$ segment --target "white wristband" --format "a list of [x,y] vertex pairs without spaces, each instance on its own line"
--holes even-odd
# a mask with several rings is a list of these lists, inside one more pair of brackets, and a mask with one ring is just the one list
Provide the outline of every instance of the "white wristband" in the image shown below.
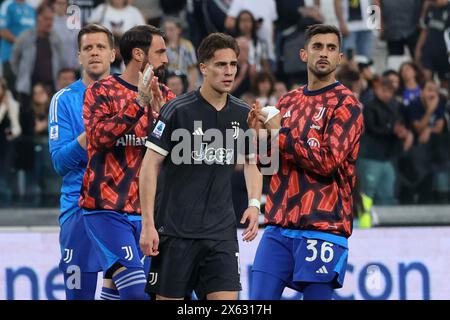
[[258,208],[259,210],[261,205],[261,204],[259,200],[254,198],[250,199],[249,199],[248,203],[248,207],[249,207],[253,206]]

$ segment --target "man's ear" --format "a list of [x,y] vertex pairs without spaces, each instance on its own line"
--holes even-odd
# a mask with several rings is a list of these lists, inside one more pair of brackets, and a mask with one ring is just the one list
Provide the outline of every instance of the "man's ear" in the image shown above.
[[116,54],[116,50],[114,49],[111,50],[110,63],[113,63],[115,59]]
[[203,76],[205,76],[207,72],[206,68],[207,68],[206,64],[202,63],[200,63],[199,66],[200,71]]
[[339,53],[339,57],[337,65],[338,67],[340,65],[344,57],[344,54],[343,53]]
[[136,60],[138,62],[143,62],[144,58],[144,53],[142,49],[138,48],[133,48],[132,51],[132,59]]
[[302,61],[306,63],[307,61],[307,54],[306,50],[302,48],[301,50],[300,48],[299,55],[299,56],[301,60]]

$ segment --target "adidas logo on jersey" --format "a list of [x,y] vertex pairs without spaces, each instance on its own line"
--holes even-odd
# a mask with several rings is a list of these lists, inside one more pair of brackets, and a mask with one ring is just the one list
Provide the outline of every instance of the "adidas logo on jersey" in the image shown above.
[[194,131],[192,134],[194,135],[198,135],[200,136],[204,135],[203,131],[201,127],[200,127],[195,130]]
[[328,271],[326,267],[324,266],[326,265],[323,266],[319,269],[316,271],[316,273],[321,274],[328,274]]
[[117,140],[115,146],[144,146],[146,142],[147,138],[146,136],[144,137],[136,137],[136,135],[132,134],[126,134]]
[[291,117],[291,112],[289,109],[283,116],[282,118],[286,118]]

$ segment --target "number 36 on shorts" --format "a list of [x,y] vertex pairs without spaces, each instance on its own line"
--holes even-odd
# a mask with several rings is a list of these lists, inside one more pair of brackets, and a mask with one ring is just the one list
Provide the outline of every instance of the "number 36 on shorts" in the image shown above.
[[347,263],[348,249],[345,248],[333,243],[318,239],[311,239],[303,238],[300,244],[297,248],[296,257],[296,263],[294,273],[294,277],[295,281],[308,282],[330,282],[344,276]]

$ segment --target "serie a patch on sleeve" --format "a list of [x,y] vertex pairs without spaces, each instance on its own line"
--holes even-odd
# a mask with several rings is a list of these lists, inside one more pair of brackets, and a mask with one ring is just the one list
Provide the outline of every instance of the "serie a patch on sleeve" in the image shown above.
[[153,132],[150,134],[153,136],[159,139],[160,139],[162,135],[165,128],[166,124],[160,120],[159,120],[154,128]]
[[54,125],[50,126],[50,140],[57,140],[58,138],[58,125]]

